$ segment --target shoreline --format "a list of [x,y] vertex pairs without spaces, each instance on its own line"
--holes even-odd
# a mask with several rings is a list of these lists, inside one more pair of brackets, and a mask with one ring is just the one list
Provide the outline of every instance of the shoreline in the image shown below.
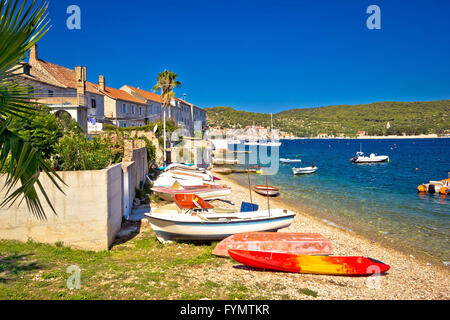
[[415,136],[371,136],[349,137],[328,137],[324,138],[314,137],[306,137],[284,138],[280,138],[280,140],[294,140],[315,139],[320,139],[325,140],[329,139],[338,140],[353,140],[374,139],[441,139],[450,138],[450,136],[425,135],[419,135]]
[[[295,212],[296,216],[290,227],[281,230],[278,232],[304,232],[319,233],[330,240],[333,245],[333,255],[358,256],[364,256],[383,261],[391,266],[388,274],[382,277],[382,283],[388,287],[388,292],[383,292],[383,297],[377,296],[376,291],[363,285],[368,278],[362,278],[358,291],[360,295],[359,298],[370,299],[450,299],[450,279],[447,266],[437,262],[437,258],[418,253],[410,254],[410,248],[402,250],[395,245],[392,239],[384,239],[381,235],[377,237],[359,233],[353,229],[349,230],[314,214],[313,210],[305,210],[305,206],[292,204],[282,198],[270,198],[270,208],[281,207],[289,209]],[[221,179],[221,184],[226,184],[232,188],[231,200],[235,205],[239,205],[241,201],[249,201],[250,197],[248,187],[241,184],[228,175],[216,174]],[[262,208],[267,207],[267,198],[252,191],[252,200]],[[339,296],[329,296],[330,299],[339,299],[343,297]]]

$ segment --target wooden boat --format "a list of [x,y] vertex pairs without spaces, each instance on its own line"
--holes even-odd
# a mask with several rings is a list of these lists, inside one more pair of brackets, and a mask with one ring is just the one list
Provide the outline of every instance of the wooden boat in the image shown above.
[[419,193],[438,193],[445,195],[449,193],[450,185],[450,178],[446,179],[445,179],[438,181],[430,181],[426,184],[422,184],[417,187]]
[[212,252],[212,254],[225,257],[229,257],[228,250],[233,249],[259,251],[263,251],[307,255],[329,255],[333,254],[331,242],[318,233],[296,233],[274,232],[252,232],[248,233],[241,233],[233,235],[225,239],[218,243]]
[[228,254],[235,260],[243,264],[251,267],[281,271],[290,272],[315,274],[338,275],[368,275],[384,273],[390,269],[390,266],[376,260],[369,258],[357,256],[320,256],[302,255],[262,251],[255,251],[231,249]]
[[299,159],[292,159],[284,158],[280,158],[280,162],[285,163],[299,163],[303,160]]
[[284,209],[276,209],[248,212],[216,213],[210,204],[206,205],[197,195],[187,195],[183,198],[176,195],[176,205],[181,209],[183,213],[175,212],[156,212],[145,213],[148,219],[156,236],[161,242],[165,242],[175,240],[187,240],[204,241],[221,240],[231,235],[244,232],[273,231],[287,227],[291,224],[295,216],[294,212]]
[[316,172],[318,169],[318,167],[316,166],[314,167],[306,167],[292,168],[293,173],[294,175],[303,174],[308,174]]
[[226,174],[230,174],[234,171],[230,168],[216,168],[212,170],[213,173]]
[[173,201],[175,195],[180,194],[196,194],[200,196],[204,199],[223,199],[231,193],[231,188],[223,186],[215,185],[199,185],[195,186],[181,186],[177,188],[161,187],[154,187],[150,189],[159,195],[163,199],[169,201]]
[[253,188],[256,193],[266,196],[274,196],[279,194],[279,192],[280,188],[272,186],[264,185],[255,185]]

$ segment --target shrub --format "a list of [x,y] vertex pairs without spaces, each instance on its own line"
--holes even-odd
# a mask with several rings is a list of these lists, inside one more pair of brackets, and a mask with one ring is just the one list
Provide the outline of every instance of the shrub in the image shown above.
[[105,168],[112,163],[113,155],[110,148],[110,144],[107,139],[95,137],[90,141],[85,135],[80,135],[72,133],[62,137],[56,145],[56,149],[57,155],[54,160],[54,166],[56,170],[68,171],[85,170],[97,170]]

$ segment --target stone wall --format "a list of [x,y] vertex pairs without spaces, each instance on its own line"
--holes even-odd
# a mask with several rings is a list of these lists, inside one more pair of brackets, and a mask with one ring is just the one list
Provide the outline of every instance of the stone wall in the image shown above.
[[[71,247],[92,250],[105,250],[110,248],[118,231],[120,230],[122,218],[122,169],[120,164],[102,170],[82,171],[63,171],[58,173],[67,185],[61,185],[65,195],[56,188],[47,176],[43,175],[39,178],[57,214],[53,213],[40,193],[41,202],[47,217],[47,221],[40,221],[29,212],[24,200],[20,205],[16,203],[11,207],[0,208],[0,239],[25,241],[29,239],[39,242],[49,243],[53,244],[59,242]],[[4,185],[6,176],[0,176],[0,185]],[[4,189],[0,193],[0,197],[5,198]]]

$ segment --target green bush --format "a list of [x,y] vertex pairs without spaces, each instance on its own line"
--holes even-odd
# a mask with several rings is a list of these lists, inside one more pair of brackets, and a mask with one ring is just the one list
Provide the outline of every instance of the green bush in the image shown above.
[[113,163],[113,159],[114,159],[110,143],[107,139],[95,137],[91,140],[86,137],[88,136],[72,133],[62,137],[56,145],[56,151],[57,155],[54,160],[54,166],[56,170],[66,171],[89,170],[97,170],[102,169]]

